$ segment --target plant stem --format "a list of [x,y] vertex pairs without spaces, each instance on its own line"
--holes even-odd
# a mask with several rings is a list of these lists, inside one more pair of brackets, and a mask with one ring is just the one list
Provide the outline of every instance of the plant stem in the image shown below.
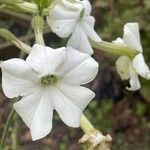
[[82,114],[80,122],[82,130],[86,133],[89,133],[90,131],[95,129],[93,125],[91,123],[86,117],[84,114]]
[[4,128],[4,129],[1,140],[0,146],[0,150],[2,150],[4,148],[6,140],[6,138],[8,134],[10,125],[12,124],[14,117],[15,113],[16,113],[14,109],[12,109],[10,113],[6,122],[6,124]]
[[36,43],[43,45],[45,45],[43,36],[44,22],[43,18],[40,16],[35,16],[32,20],[32,27],[34,30],[35,35],[35,39]]
[[116,55],[123,56],[123,55],[127,56],[132,59],[139,53],[134,49],[133,48],[129,48],[126,46],[121,45],[112,43],[110,42],[103,41],[99,42],[95,42],[92,40],[90,40],[90,42],[92,46],[93,47],[97,49],[99,49],[105,52],[107,52],[111,54]]
[[15,113],[13,122],[14,124],[14,130],[12,136],[13,146],[13,150],[18,150],[18,130],[19,126],[18,122],[19,124],[18,119],[18,115],[19,114]]

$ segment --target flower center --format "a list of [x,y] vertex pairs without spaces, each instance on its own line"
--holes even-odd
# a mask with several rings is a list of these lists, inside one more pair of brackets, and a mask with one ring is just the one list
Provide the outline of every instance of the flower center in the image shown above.
[[57,82],[57,77],[54,75],[45,75],[47,76],[42,77],[40,83],[41,81],[41,85],[44,86],[48,86],[55,85]]

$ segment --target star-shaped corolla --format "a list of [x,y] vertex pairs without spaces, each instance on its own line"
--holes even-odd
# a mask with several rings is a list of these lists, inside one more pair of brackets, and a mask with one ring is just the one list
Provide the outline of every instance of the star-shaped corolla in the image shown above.
[[47,135],[51,130],[52,126],[53,110],[55,109],[65,124],[71,127],[80,127],[80,119],[82,112],[90,101],[94,98],[95,94],[91,90],[80,85],[86,84],[94,79],[98,71],[98,63],[92,58],[88,54],[84,54],[70,47],[66,48],[53,49],[42,45],[35,44],[33,47],[31,52],[25,61],[21,59],[16,58],[5,61],[0,64],[2,71],[2,84],[3,90],[7,97],[12,98],[19,96],[22,96],[22,99],[14,104],[14,108],[18,113],[29,128],[30,128],[31,132],[32,139],[35,140],[39,139]]
[[113,41],[114,43],[123,45],[133,49],[139,53],[132,59],[126,56],[122,56],[117,60],[116,65],[117,70],[120,76],[123,80],[127,80],[130,79],[130,83],[131,87],[127,87],[127,89],[132,91],[140,89],[141,86],[139,81],[138,74],[144,78],[149,79],[150,79],[150,71],[147,65],[146,64],[142,53],[143,51],[140,40],[139,27],[138,23],[126,23],[124,27],[124,31],[123,38],[117,38],[116,41]]
[[91,5],[88,0],[81,0],[83,1],[77,0],[71,0],[73,1],[65,0],[61,0],[53,6],[50,10],[49,12],[49,16],[47,17],[47,21],[53,32],[57,34],[59,36],[63,38],[65,38],[71,35],[71,36],[67,44],[67,45],[72,47],[76,49],[85,53],[92,54],[93,54],[93,50],[89,42],[89,38],[96,42],[100,42],[102,40],[101,39],[97,34],[94,29],[95,19],[94,17],[90,16],[91,10]]

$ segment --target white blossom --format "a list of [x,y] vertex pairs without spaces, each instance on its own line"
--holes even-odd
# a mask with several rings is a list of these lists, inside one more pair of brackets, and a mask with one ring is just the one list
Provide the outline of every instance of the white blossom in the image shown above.
[[3,90],[6,96],[10,98],[13,98],[18,96],[22,96],[22,99],[14,104],[14,108],[18,113],[29,128],[30,128],[31,132],[32,139],[35,140],[39,139],[47,135],[51,130],[52,126],[53,110],[55,109],[65,124],[71,127],[80,127],[80,119],[82,112],[90,101],[94,98],[95,94],[91,90],[80,85],[86,84],[94,79],[98,71],[98,63],[92,58],[88,54],[84,54],[71,48],[72,47],[54,49],[41,45],[35,44],[32,48],[31,52],[25,61],[19,58],[15,58],[5,61],[0,64],[2,71],[2,84]]
[[72,47],[76,49],[85,53],[92,54],[93,54],[93,51],[88,38],[89,38],[96,42],[100,42],[102,40],[101,39],[97,34],[94,29],[95,19],[93,16],[90,16],[91,10],[91,5],[89,1],[87,0],[81,0],[83,1],[77,0],[68,1],[70,0],[58,0],[50,10],[49,12],[49,16],[47,17],[47,21],[53,32],[57,34],[59,36],[63,38],[65,38],[71,35],[71,36],[67,44],[67,45]]
[[83,136],[79,141],[79,143],[85,143],[85,142],[89,144],[90,146],[89,150],[96,150],[94,149],[102,150],[100,149],[105,150],[111,150],[109,149],[110,145],[109,146],[110,142],[111,144],[112,138],[108,133],[105,137],[99,130],[92,130],[89,132],[84,134]]
[[126,23],[124,27],[124,31],[123,38],[117,38],[116,41],[113,41],[114,43],[123,45],[133,49],[139,53],[132,59],[126,56],[122,56],[117,60],[116,65],[117,70],[119,74],[123,80],[127,80],[130,79],[130,83],[131,87],[127,87],[127,89],[132,91],[140,89],[141,86],[139,81],[138,74],[144,78],[149,79],[150,79],[150,71],[148,67],[145,62],[144,57],[142,53],[143,51],[140,40],[139,27],[138,23]]

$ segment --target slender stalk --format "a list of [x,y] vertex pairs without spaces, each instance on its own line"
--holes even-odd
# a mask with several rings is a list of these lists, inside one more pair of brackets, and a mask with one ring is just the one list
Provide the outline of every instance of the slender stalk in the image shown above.
[[2,150],[3,149],[5,145],[6,139],[7,136],[9,131],[9,127],[10,127],[13,121],[15,113],[16,113],[14,109],[12,109],[10,113],[6,122],[2,136],[0,146],[0,150]]
[[43,18],[40,16],[35,16],[32,20],[32,27],[34,30],[35,35],[35,39],[36,43],[43,45],[45,45],[43,36],[44,22]]
[[19,114],[15,113],[13,123],[14,123],[14,127],[12,136],[13,146],[13,150],[18,150],[18,134],[19,124],[18,119],[18,115]]
[[92,40],[90,40],[90,42],[92,46],[92,47],[102,50],[102,51],[110,53],[110,54],[122,56],[123,55],[130,57],[132,60],[138,53],[135,49],[129,48],[125,46],[116,44],[109,42],[103,41],[99,42],[95,42]]
[[95,129],[93,125],[91,123],[86,117],[84,114],[82,114],[80,122],[82,130],[86,133],[88,133],[93,130]]

